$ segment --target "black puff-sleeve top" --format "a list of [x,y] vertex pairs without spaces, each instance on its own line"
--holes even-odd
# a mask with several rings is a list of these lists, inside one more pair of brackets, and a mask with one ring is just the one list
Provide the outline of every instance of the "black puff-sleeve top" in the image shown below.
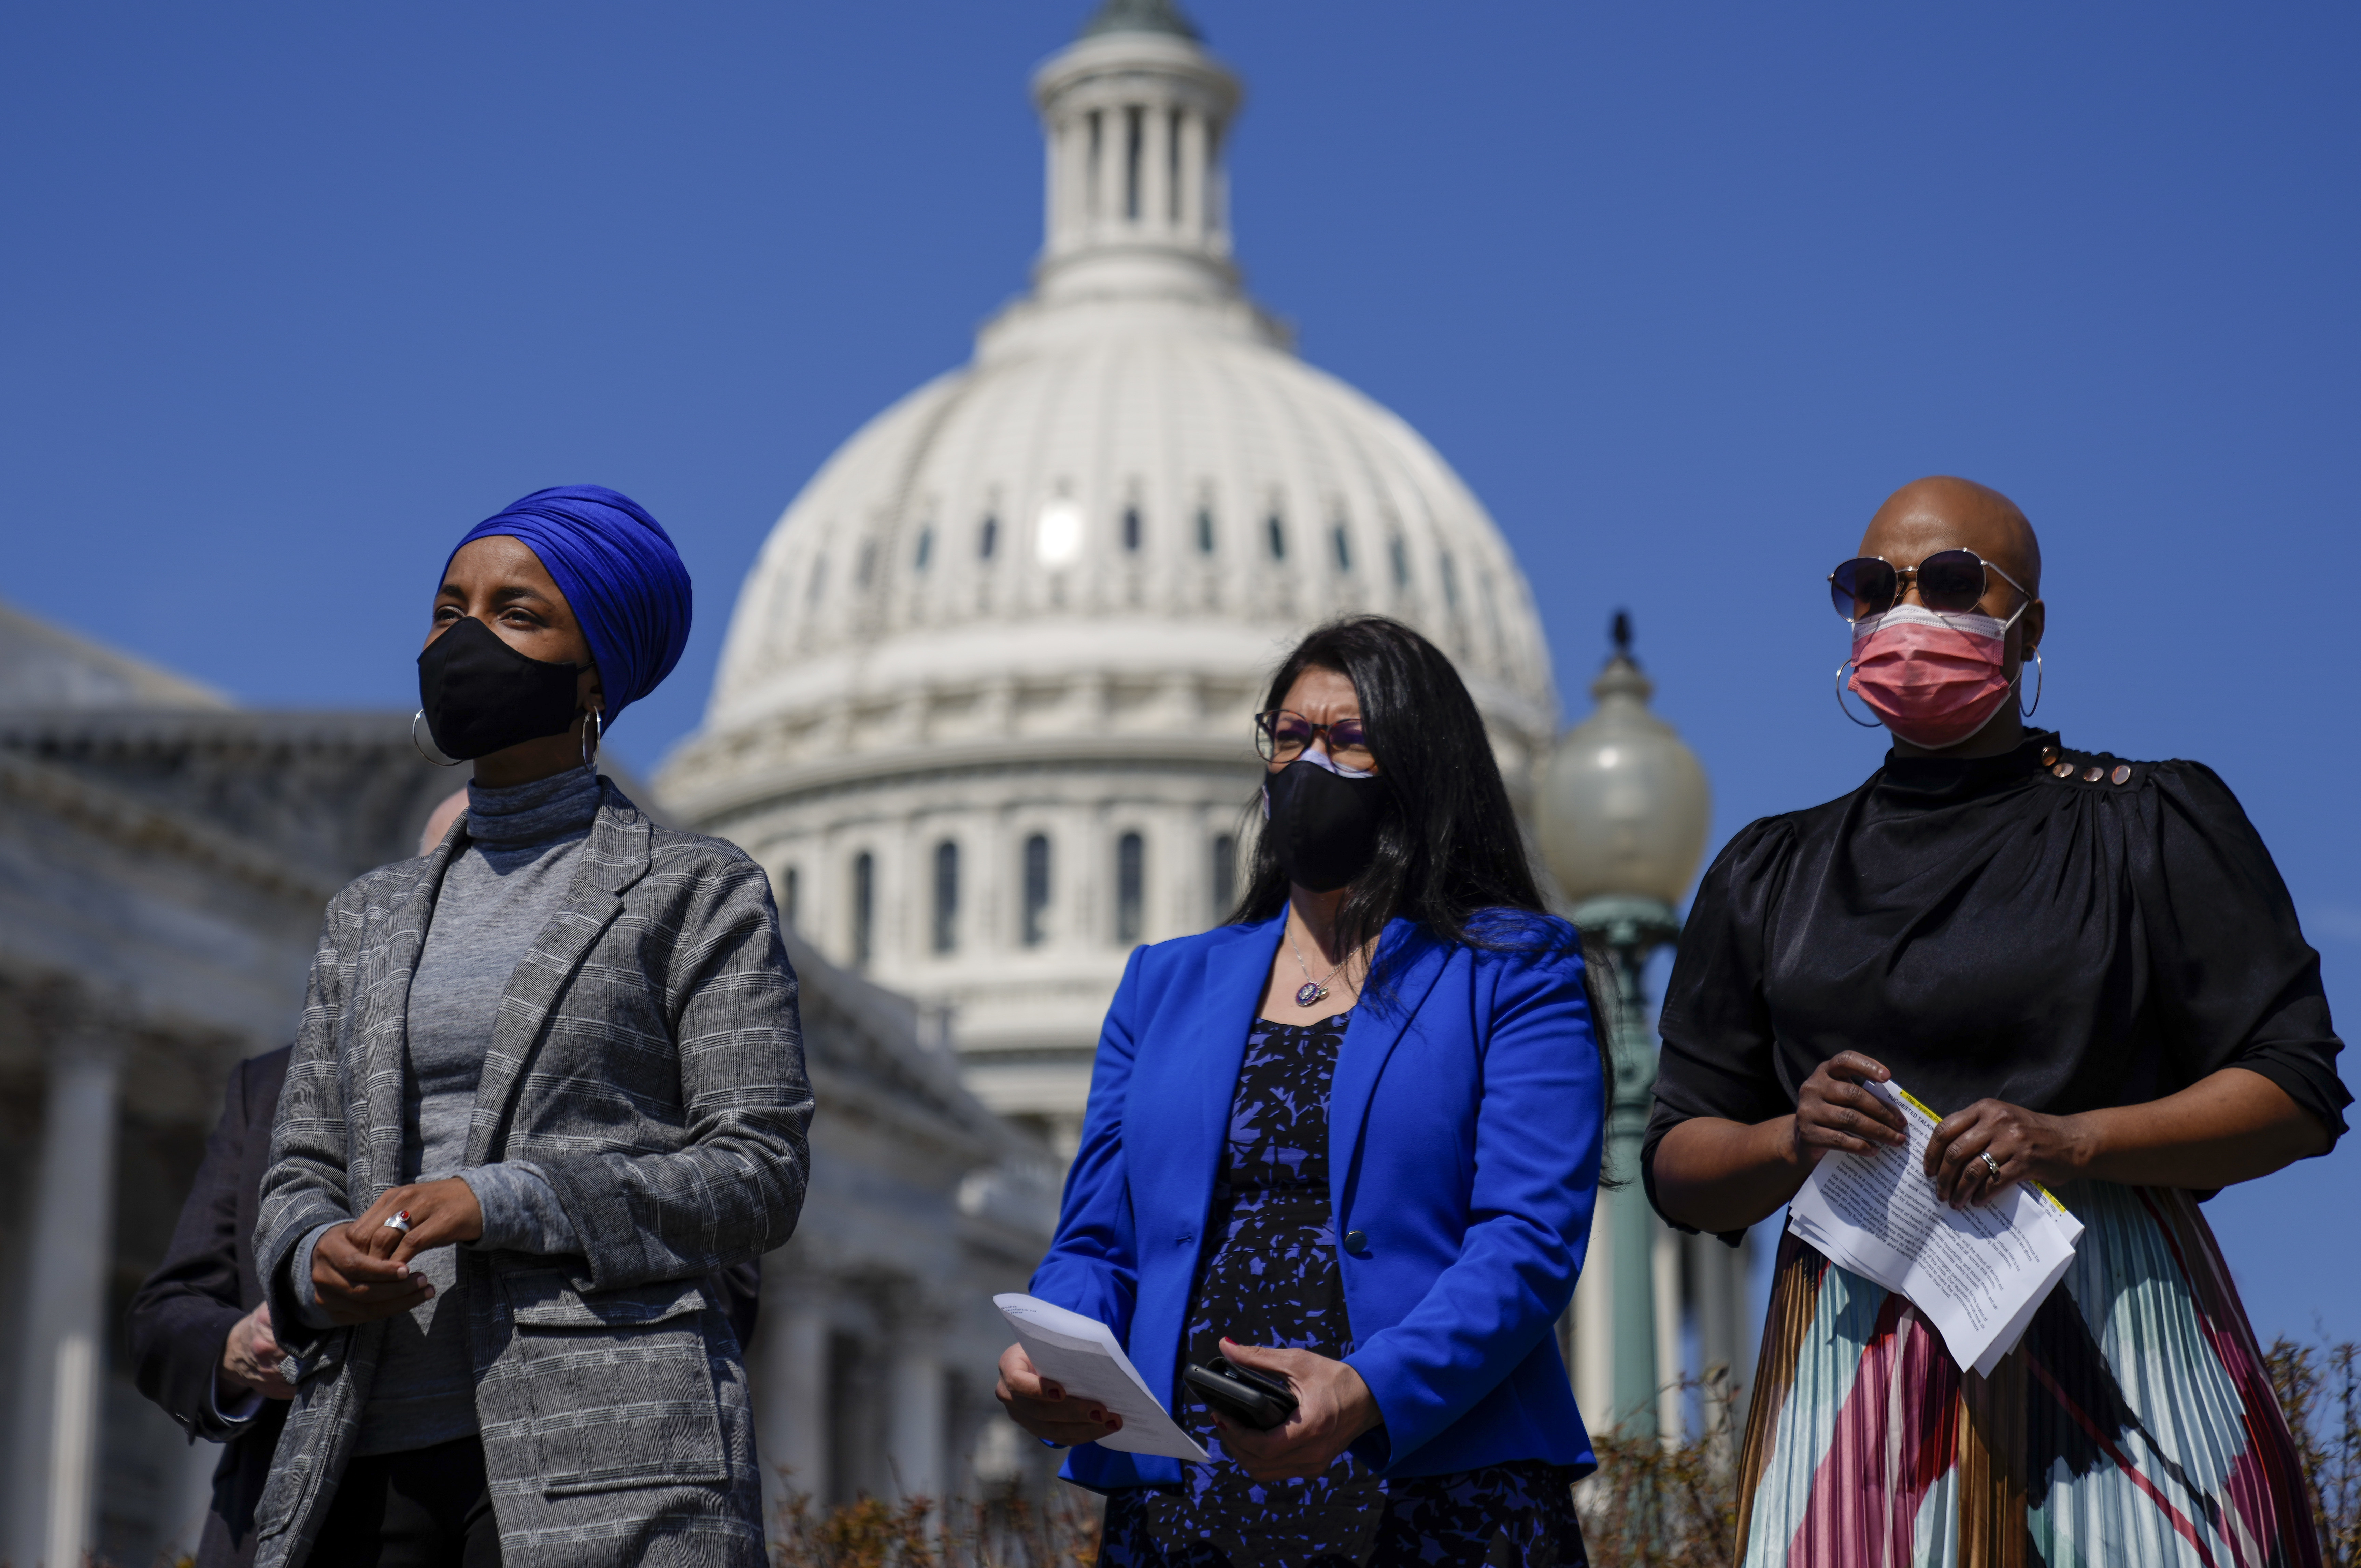
[[2063,749],[2055,734],[2037,732],[2008,755],[1970,760],[1894,758],[1852,794],[1817,808],[1759,820],[1733,838],[1704,877],[1681,938],[1661,1014],[1662,1057],[1642,1168],[1653,1201],[1655,1148],[1675,1124],[1700,1115],[1753,1124],[1793,1112],[1801,1084],[1827,1058],[1854,1048],[1887,1065],[1897,1082],[1940,1113],[1990,1097],[2054,1114],[2158,1100],[2233,1065],[2268,1077],[2338,1137],[2348,1102],[2318,963],[2268,852],[2231,792],[2211,770],[2191,762],[2141,762]]

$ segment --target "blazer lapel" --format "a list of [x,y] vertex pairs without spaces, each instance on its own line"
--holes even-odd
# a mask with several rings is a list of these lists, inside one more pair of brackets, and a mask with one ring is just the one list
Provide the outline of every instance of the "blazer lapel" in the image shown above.
[[367,1117],[366,1143],[368,1165],[366,1190],[347,1195],[354,1213],[358,1214],[403,1178],[403,1088],[407,1068],[407,1003],[438,894],[451,860],[465,842],[465,831],[447,836],[428,859],[423,870],[392,902],[386,913],[380,949],[356,1014],[363,1076],[358,1097]]
[[1380,979],[1387,996],[1379,1001],[1364,997],[1342,1044],[1331,1088],[1329,1106],[1330,1169],[1334,1212],[1340,1216],[1345,1212],[1345,1197],[1358,1156],[1362,1126],[1378,1081],[1393,1049],[1442,973],[1449,950],[1410,922],[1398,918],[1389,922],[1381,938],[1380,954],[1396,970],[1392,977]]
[[1199,1026],[1187,1031],[1185,1072],[1197,1097],[1198,1146],[1210,1156],[1202,1163],[1209,1203],[1212,1173],[1219,1165],[1245,1047],[1276,950],[1286,914],[1278,916],[1207,952],[1204,979],[1198,1003]]
[[524,1069],[542,1038],[548,1015],[595,941],[620,913],[623,894],[647,873],[653,852],[649,820],[610,784],[602,781],[602,800],[564,905],[542,931],[511,979],[500,1006],[479,1080],[464,1166],[471,1168],[488,1163],[510,1113]]

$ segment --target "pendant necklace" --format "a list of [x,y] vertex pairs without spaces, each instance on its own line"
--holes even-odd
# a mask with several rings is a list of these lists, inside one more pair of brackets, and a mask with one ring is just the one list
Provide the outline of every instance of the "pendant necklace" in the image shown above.
[[1345,960],[1340,960],[1322,981],[1315,981],[1311,978],[1309,967],[1290,926],[1289,936],[1290,945],[1306,981],[1293,994],[1300,1007],[1310,1008],[1329,996],[1328,981],[1333,981],[1345,966]]

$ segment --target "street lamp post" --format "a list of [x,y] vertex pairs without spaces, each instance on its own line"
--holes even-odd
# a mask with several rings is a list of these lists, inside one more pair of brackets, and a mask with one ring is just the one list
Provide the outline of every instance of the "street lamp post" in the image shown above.
[[1696,757],[1647,706],[1654,687],[1631,657],[1629,617],[1619,610],[1613,622],[1614,652],[1590,688],[1598,706],[1591,716],[1559,740],[1543,773],[1537,816],[1542,853],[1569,906],[1570,919],[1613,960],[1594,981],[1616,1074],[1607,1141],[1607,1169],[1627,1184],[1600,1196],[1609,1288],[1603,1302],[1611,1366],[1604,1426],[1630,1435],[1657,1432],[1658,1396],[1667,1370],[1658,1368],[1657,1227],[1639,1179],[1639,1156],[1653,1096],[1656,1053],[1642,989],[1642,970],[1653,950],[1674,940],[1680,927],[1675,907],[1701,860],[1710,811],[1709,787]]

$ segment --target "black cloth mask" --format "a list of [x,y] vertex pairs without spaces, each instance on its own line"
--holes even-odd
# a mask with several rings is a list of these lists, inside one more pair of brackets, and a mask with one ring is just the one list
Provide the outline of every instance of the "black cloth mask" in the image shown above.
[[1299,758],[1264,780],[1267,826],[1276,860],[1291,883],[1315,893],[1328,893],[1352,883],[1371,864],[1391,795],[1382,776],[1349,777],[1325,768],[1307,758]]
[[516,651],[480,620],[467,617],[457,621],[423,651],[418,659],[422,706],[434,743],[446,758],[475,759],[528,740],[567,733],[580,709],[577,663],[540,662]]

